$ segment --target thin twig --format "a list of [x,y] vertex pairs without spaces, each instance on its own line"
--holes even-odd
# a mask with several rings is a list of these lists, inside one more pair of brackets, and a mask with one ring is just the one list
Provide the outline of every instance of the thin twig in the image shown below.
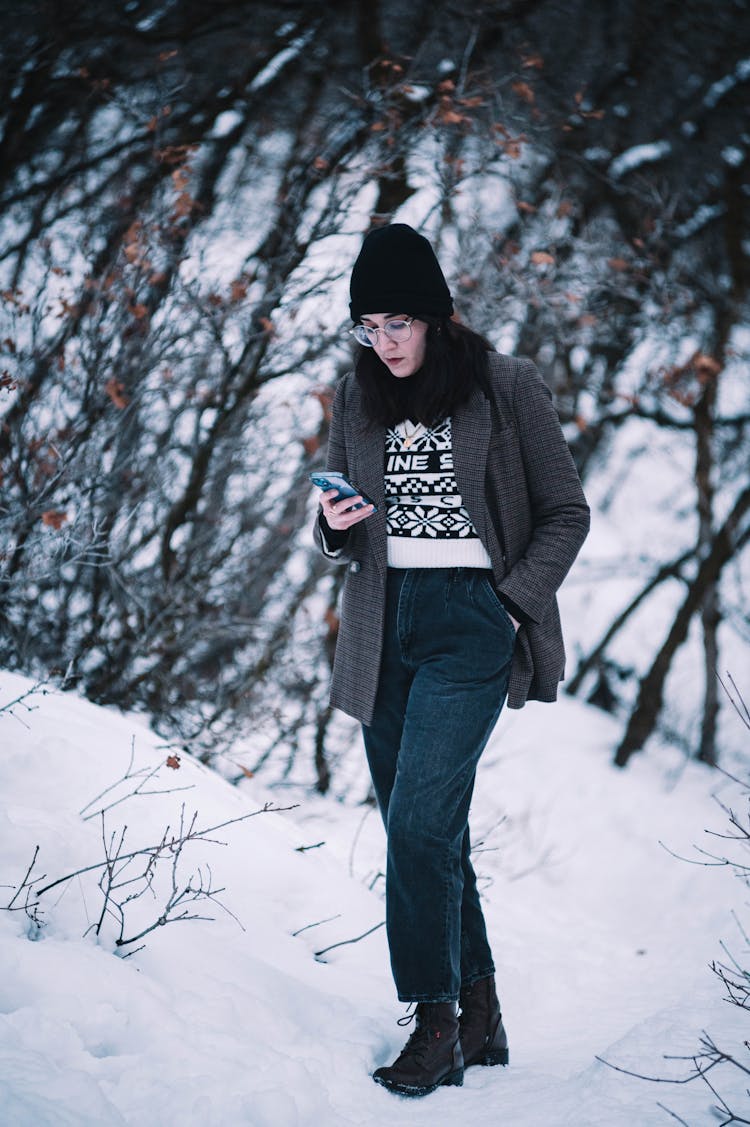
[[[165,763],[160,763],[152,769],[144,767],[132,772],[135,753],[135,736],[132,736],[129,764],[124,775],[93,798],[78,812],[85,820],[89,820],[104,812],[112,809],[135,795],[153,795],[173,793],[194,789],[194,784],[190,784],[147,791],[143,789],[151,779],[156,778]],[[125,782],[142,777],[134,789],[107,805],[87,814],[86,811],[101,799]]]
[[673,1111],[658,1101],[656,1105],[658,1107],[674,1118],[677,1122],[683,1125],[683,1127],[690,1127],[690,1125]]
[[6,712],[25,727],[30,727],[14,711],[15,707],[23,703],[27,712],[35,711],[37,706],[32,707],[25,703],[27,698],[39,692],[46,696],[50,690],[44,688],[45,682],[40,681],[36,683],[13,700],[6,703],[0,706],[0,713]]
[[336,915],[305,925],[301,928],[291,933],[294,938],[303,932],[339,918],[341,918],[341,914],[336,914]]
[[[269,801],[260,809],[192,833],[184,840],[210,840],[207,835],[230,825],[242,822],[263,813],[270,812],[284,812],[297,808],[299,804],[295,804],[285,807],[276,807]],[[52,882],[36,892],[38,898],[58,885],[66,882],[83,873],[95,871],[107,865],[109,861],[105,860],[83,867]],[[160,844],[142,847],[127,854],[123,854],[117,859],[124,861],[141,855],[156,854],[164,847]],[[174,849],[179,843],[179,839],[173,838],[167,844],[167,848]]]
[[[620,1073],[651,1082],[656,1083],[679,1085],[683,1085],[692,1082],[699,1075],[698,1071],[686,1077],[679,1077],[675,1078],[651,1076],[616,1065],[602,1057],[595,1055],[595,1059],[610,1068]],[[669,1058],[665,1057],[665,1059],[696,1059],[694,1058]]]
[[366,821],[375,808],[374,806],[368,806],[358,825],[353,838],[349,856],[349,875],[353,877],[354,873],[354,857],[358,841]]
[[727,672],[727,678],[735,692],[737,699],[734,698],[727,688],[717,670],[716,675],[720,684],[738,715],[746,727],[750,728],[750,711],[742,696],[732,675]]
[[472,30],[463,53],[459,74],[457,86],[457,93],[462,96],[465,92],[465,87],[469,63],[478,35],[478,28],[476,25]]
[[385,921],[382,921],[361,935],[351,939],[337,942],[314,953],[316,958],[318,958],[329,951],[342,946],[356,943],[373,933],[385,925]]
[[[36,862],[40,847],[37,843],[33,856],[22,881],[14,895],[7,905],[7,909],[12,910],[15,901],[25,887],[27,887],[27,881]],[[39,880],[44,879],[43,876],[36,879]]]

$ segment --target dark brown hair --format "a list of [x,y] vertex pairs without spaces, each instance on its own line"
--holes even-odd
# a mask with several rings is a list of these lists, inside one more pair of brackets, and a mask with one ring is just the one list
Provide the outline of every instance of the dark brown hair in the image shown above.
[[428,325],[423,366],[410,377],[395,377],[378,357],[374,349],[360,346],[355,360],[355,374],[362,392],[364,409],[371,423],[392,426],[406,418],[430,427],[451,415],[457,406],[467,401],[477,383],[485,392],[488,386],[488,368],[487,353],[494,350],[484,337],[450,318],[418,313],[417,318]]

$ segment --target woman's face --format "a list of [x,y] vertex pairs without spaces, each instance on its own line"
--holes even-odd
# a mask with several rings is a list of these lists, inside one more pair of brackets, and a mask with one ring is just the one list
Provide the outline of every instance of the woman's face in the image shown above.
[[[406,342],[397,342],[390,339],[384,331],[379,332],[374,349],[379,358],[388,368],[393,375],[400,378],[409,377],[420,369],[424,360],[428,326],[425,322],[414,319],[411,324],[411,336]],[[408,320],[408,315],[403,313],[363,315],[360,319],[365,326],[382,329],[386,323],[393,320]]]

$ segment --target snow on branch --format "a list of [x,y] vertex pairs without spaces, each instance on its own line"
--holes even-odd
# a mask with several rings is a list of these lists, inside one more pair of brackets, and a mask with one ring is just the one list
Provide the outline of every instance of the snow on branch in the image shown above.
[[636,145],[626,150],[614,159],[610,164],[607,171],[609,176],[612,180],[618,180],[642,165],[656,162],[669,154],[673,148],[669,141],[663,140],[654,142]]
[[740,83],[750,80],[750,57],[739,61],[735,66],[734,71],[713,83],[705,94],[703,101],[704,105],[709,108],[714,108],[722,98]]

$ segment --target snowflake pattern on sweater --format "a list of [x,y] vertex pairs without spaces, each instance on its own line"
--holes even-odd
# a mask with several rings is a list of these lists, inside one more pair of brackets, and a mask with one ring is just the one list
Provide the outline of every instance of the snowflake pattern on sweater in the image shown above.
[[[463,504],[454,474],[453,463],[451,422],[449,418],[431,428],[422,428],[406,448],[403,434],[397,428],[389,428],[386,433],[385,454],[385,490],[387,533],[389,537],[429,538],[438,540],[477,538],[477,533]],[[415,425],[406,420],[410,428]]]

